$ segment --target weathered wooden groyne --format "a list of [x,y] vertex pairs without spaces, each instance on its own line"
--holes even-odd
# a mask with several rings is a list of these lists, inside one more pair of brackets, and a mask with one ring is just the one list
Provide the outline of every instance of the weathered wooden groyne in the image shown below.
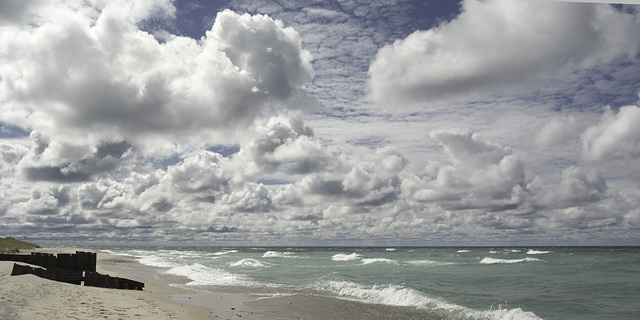
[[75,254],[67,254],[61,253],[55,254],[35,252],[31,252],[31,254],[0,254],[0,261],[12,261],[21,262],[48,268],[52,267],[76,271],[96,271],[97,253],[77,251]]
[[80,285],[84,282],[84,286],[136,290],[142,290],[144,287],[144,283],[133,280],[105,275],[96,272],[96,265],[97,257],[96,253],[78,251],[74,254],[53,254],[33,252],[29,255],[23,254],[0,254],[0,261],[14,261],[44,267],[40,268],[14,263],[12,275],[33,274],[40,277],[52,280]]

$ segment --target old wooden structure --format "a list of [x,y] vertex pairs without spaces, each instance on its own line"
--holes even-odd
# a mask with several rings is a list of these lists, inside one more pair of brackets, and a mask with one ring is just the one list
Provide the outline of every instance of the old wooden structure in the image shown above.
[[85,286],[135,290],[142,290],[144,287],[144,283],[128,279],[103,275],[96,271],[96,253],[77,251],[75,254],[52,254],[33,252],[29,255],[23,254],[0,254],[0,261],[14,261],[44,267],[40,268],[14,263],[12,275],[33,274],[40,277],[52,280],[80,285],[83,281]]

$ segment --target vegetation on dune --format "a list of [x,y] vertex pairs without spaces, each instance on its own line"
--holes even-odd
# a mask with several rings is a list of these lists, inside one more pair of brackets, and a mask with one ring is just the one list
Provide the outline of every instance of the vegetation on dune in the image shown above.
[[38,245],[23,241],[17,240],[11,237],[7,237],[3,238],[0,237],[0,253],[17,253],[23,249],[29,249],[40,248],[40,246]]

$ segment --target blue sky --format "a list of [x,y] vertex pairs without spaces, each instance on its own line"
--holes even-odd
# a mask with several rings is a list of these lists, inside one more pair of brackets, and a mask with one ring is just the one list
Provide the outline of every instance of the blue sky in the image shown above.
[[475,0],[453,1],[153,1],[3,1],[0,11],[0,235],[32,238],[47,244],[111,244],[426,245],[640,245],[640,164],[639,96],[640,82],[640,8],[631,1],[619,5],[552,1]]

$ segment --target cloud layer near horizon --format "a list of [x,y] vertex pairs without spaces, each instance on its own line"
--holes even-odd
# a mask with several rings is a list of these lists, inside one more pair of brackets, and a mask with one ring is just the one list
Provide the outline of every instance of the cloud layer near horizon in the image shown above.
[[[634,64],[640,39],[628,30],[639,26],[638,13],[609,7],[506,1],[462,1],[462,13],[429,30],[401,33],[377,31],[355,1],[338,8],[313,5],[234,4],[237,12],[221,10],[199,40],[144,26],[160,21],[169,26],[180,12],[172,1],[97,1],[7,2],[0,8],[13,13],[0,16],[0,123],[5,132],[27,132],[23,137],[7,133],[0,142],[0,233],[35,236],[52,241],[194,243],[217,241],[240,244],[381,244],[582,243],[636,243],[640,225],[639,194],[628,186],[638,186],[640,176],[624,175],[623,168],[636,168],[640,150],[636,125],[640,108],[633,105],[590,108],[585,112],[565,110],[552,99],[540,102],[515,94],[497,99],[492,92],[512,85],[524,87],[541,77],[564,77],[621,61]],[[436,96],[438,104],[420,104],[427,113],[405,114],[388,108],[384,103],[417,102]],[[364,57],[371,57],[370,82],[380,105],[367,105],[362,99],[367,84],[362,78]],[[366,10],[389,10],[398,25],[404,10],[382,0]],[[484,100],[461,104],[448,96],[466,93],[481,94]],[[358,115],[344,120],[335,112],[350,102]],[[625,69],[615,69],[607,77],[629,79]],[[376,145],[353,143],[374,136],[382,137]],[[400,137],[412,126],[420,131],[415,137]],[[522,11],[531,13],[526,20],[512,18]],[[572,46],[557,46],[569,37],[575,40]],[[386,143],[386,139],[413,143],[409,145]],[[367,133],[363,137],[351,136],[359,128]],[[331,28],[331,35],[323,38],[322,27]],[[477,21],[492,21],[479,31]],[[442,64],[452,58],[461,64]],[[319,131],[311,124],[326,124]],[[551,90],[534,86],[525,90]],[[393,45],[392,33],[400,37]],[[345,79],[353,70],[355,79]],[[342,55],[330,57],[334,49]]]

